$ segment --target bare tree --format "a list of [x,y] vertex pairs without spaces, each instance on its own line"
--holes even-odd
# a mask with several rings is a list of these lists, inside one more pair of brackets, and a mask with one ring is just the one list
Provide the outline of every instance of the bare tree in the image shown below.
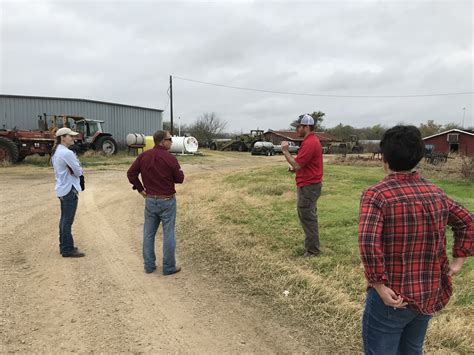
[[196,139],[204,144],[210,140],[223,133],[226,126],[227,126],[227,122],[218,117],[216,113],[212,112],[210,113],[204,113],[189,127],[189,131]]

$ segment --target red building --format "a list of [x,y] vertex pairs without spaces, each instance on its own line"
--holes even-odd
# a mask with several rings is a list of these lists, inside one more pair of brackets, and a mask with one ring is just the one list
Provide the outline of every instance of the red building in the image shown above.
[[[270,130],[264,133],[264,135],[266,140],[271,142],[275,145],[280,145],[282,141],[290,141],[295,143],[295,145],[300,146],[303,138],[299,137],[296,131],[276,131]],[[324,132],[314,132],[319,139],[322,145],[325,146],[333,142],[340,142],[340,140],[328,133]]]
[[443,132],[430,136],[424,138],[425,145],[434,145],[433,151],[440,153],[457,153],[463,155],[470,156],[474,156],[474,133],[467,131],[456,129],[453,129]]

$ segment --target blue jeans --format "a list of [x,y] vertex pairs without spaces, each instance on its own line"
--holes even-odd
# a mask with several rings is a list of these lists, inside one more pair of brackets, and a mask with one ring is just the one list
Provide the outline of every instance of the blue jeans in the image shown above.
[[403,309],[393,309],[393,307],[386,306],[374,288],[369,288],[367,293],[366,304],[363,318],[362,331],[364,350],[364,354],[381,354],[385,355],[406,354],[422,354],[424,340],[429,322],[432,316],[418,313],[409,308]]
[[72,226],[76,212],[78,203],[78,193],[73,187],[70,192],[66,195],[62,197],[59,197],[61,208],[61,215],[59,225],[59,246],[61,254],[67,254],[72,252],[74,248],[74,242],[72,234]]
[[144,228],[143,249],[144,265],[145,271],[150,272],[156,269],[155,240],[156,233],[161,222],[163,222],[163,274],[170,274],[176,271],[175,249],[176,249],[175,231],[176,211],[176,198],[168,199],[160,199],[146,198],[145,207],[145,217]]

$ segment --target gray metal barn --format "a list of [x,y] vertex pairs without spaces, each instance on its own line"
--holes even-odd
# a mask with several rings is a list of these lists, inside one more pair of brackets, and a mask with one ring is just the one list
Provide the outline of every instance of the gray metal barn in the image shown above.
[[143,133],[147,135],[151,135],[157,130],[163,128],[162,110],[129,105],[106,102],[84,99],[28,96],[6,95],[0,95],[0,128],[10,129],[15,127],[19,129],[38,129],[38,115],[45,113],[49,115],[59,115],[64,114],[82,116],[92,119],[100,120],[104,120],[103,128],[107,133],[111,133],[118,143],[125,143],[127,134],[134,132]]

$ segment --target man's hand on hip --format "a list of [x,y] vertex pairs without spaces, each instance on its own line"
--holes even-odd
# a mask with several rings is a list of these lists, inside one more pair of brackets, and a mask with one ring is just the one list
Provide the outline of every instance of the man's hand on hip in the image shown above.
[[146,198],[147,196],[147,194],[144,190],[139,193],[141,194],[143,198]]
[[465,259],[464,257],[460,257],[456,258],[453,258],[453,260],[449,266],[448,276],[452,276],[460,271],[464,263]]
[[374,288],[382,299],[385,305],[391,307],[396,308],[400,308],[405,309],[408,304],[409,303],[403,302],[403,298],[399,295],[396,294],[393,290],[386,286],[382,283],[378,283],[373,285]]

